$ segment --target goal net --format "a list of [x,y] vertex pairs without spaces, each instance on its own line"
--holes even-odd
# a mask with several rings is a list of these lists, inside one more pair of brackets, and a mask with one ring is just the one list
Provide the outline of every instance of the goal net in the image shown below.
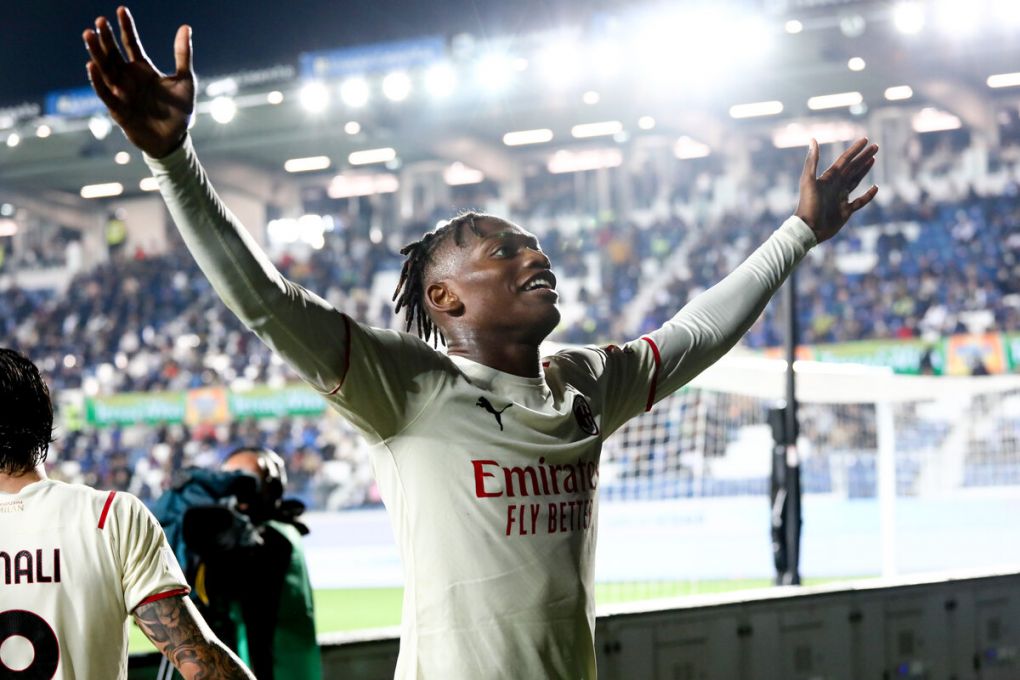
[[[1020,563],[1020,529],[1012,518],[1020,511],[1020,375],[961,378],[898,375],[876,367],[796,362],[800,433],[797,447],[804,495],[800,571],[805,578],[835,579]],[[727,357],[652,410],[627,424],[605,443],[601,465],[600,526],[596,579],[624,592],[622,597],[668,595],[710,590],[718,582],[769,580],[774,574],[771,549],[769,488],[772,442],[767,412],[783,402],[786,361],[743,356]]]

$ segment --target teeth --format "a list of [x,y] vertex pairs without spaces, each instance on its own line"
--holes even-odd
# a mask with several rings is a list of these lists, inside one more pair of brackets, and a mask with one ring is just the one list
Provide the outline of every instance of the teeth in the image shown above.
[[525,290],[530,291],[542,287],[551,289],[552,287],[551,281],[543,278],[540,278],[533,281],[526,285]]

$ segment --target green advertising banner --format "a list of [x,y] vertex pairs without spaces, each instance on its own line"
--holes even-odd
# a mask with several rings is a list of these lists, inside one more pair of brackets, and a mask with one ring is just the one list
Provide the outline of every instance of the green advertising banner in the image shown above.
[[158,392],[156,393],[128,393],[104,397],[92,397],[85,400],[86,422],[92,426],[103,427],[141,423],[178,423],[184,421],[186,392]]
[[941,367],[944,363],[944,352],[942,342],[933,343],[912,339],[895,341],[865,341],[814,346],[810,348],[810,358],[816,361],[839,363],[854,363],[890,367],[897,373],[919,375],[923,357],[931,349],[930,359],[936,372],[940,372]]
[[310,388],[302,385],[294,385],[282,388],[259,387],[243,392],[230,392],[229,397],[229,411],[233,418],[256,418],[292,416],[322,415],[326,409],[326,402],[320,395]]
[[185,423],[190,425],[223,423],[239,419],[322,415],[326,410],[326,402],[311,388],[298,384],[281,388],[259,387],[241,392],[228,391],[220,387],[208,387],[182,392],[131,393],[85,399],[85,422],[92,427],[104,427],[145,423]]

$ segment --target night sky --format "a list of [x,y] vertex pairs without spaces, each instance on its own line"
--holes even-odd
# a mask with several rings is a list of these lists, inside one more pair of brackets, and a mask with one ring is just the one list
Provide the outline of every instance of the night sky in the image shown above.
[[[490,35],[508,35],[575,23],[585,14],[621,2],[568,0],[338,0],[250,0],[227,2],[220,0],[138,0],[130,5],[146,50],[159,68],[166,70],[173,66],[172,42],[177,26],[187,22],[193,27],[196,72],[213,75],[283,63],[296,64],[299,52],[416,37],[432,34],[450,35],[466,31],[481,39]],[[46,91],[84,86],[86,55],[80,35],[99,13],[113,19],[117,2],[96,2],[89,0],[5,0],[3,4],[3,35],[0,50],[0,107],[28,101],[40,102]]]

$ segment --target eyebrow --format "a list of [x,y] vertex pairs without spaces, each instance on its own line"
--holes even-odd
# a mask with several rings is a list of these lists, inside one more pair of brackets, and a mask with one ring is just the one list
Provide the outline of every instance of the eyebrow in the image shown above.
[[537,237],[512,230],[504,230],[486,236],[483,240],[487,241],[491,239],[499,239],[503,240],[510,239],[517,239],[525,241],[536,249],[541,249]]

